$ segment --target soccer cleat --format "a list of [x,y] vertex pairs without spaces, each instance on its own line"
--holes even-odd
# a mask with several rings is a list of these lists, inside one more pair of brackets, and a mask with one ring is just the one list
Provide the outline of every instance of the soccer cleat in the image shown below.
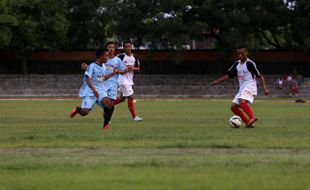
[[110,125],[106,125],[104,126],[103,126],[102,130],[111,130],[113,129],[108,126]]
[[135,116],[133,119],[133,121],[142,121],[144,119],[138,116]]
[[254,128],[254,125],[253,124],[259,119],[255,118],[253,118],[249,120],[246,126],[248,128]]
[[76,106],[69,114],[70,118],[73,118],[78,112],[79,106]]

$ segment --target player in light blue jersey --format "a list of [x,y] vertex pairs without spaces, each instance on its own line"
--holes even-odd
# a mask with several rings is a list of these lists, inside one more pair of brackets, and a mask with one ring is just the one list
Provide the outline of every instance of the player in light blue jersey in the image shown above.
[[107,68],[103,63],[107,61],[109,57],[108,49],[98,49],[96,52],[97,59],[89,65],[84,74],[82,87],[80,89],[79,95],[82,99],[82,103],[81,106],[78,106],[71,111],[69,115],[72,119],[78,112],[82,116],[86,116],[91,110],[94,104],[97,103],[100,107],[105,108],[114,106],[110,102],[109,98],[107,96],[107,89],[105,88],[104,81],[112,77],[116,74],[116,68],[107,74],[106,73]]
[[[114,109],[114,103],[117,97],[118,81],[119,74],[124,74],[126,71],[126,67],[123,63],[121,59],[119,57],[115,56],[115,52],[116,46],[114,42],[106,42],[106,47],[109,53],[109,58],[107,62],[105,64],[106,69],[106,73],[104,74],[110,74],[115,70],[116,72],[117,73],[107,80],[104,81],[104,85],[106,89],[108,99],[107,102],[109,106],[104,107],[104,124],[103,129],[107,130],[111,130],[110,126],[109,128],[109,123],[111,119]],[[81,67],[84,69],[88,68],[87,64],[83,63]]]
[[115,101],[117,96],[118,81],[119,75],[117,75],[120,74],[124,74],[126,69],[126,67],[123,63],[121,59],[117,56],[115,56],[115,43],[113,42],[109,42],[106,44],[106,48],[108,49],[110,56],[110,58],[105,65],[106,65],[107,68],[106,73],[108,74],[112,72],[115,67],[118,71],[118,73],[119,74],[115,75],[104,82],[105,85],[107,89],[108,96],[111,100]]
[[106,128],[109,129],[109,123],[111,119],[114,109],[114,103],[116,99],[117,95],[118,84],[118,80],[119,74],[122,74],[126,72],[126,68],[121,59],[116,56],[115,57],[115,52],[116,46],[114,42],[108,42],[107,44],[106,42],[106,47],[108,50],[110,57],[110,58],[105,65],[106,65],[107,69],[106,70],[106,74],[108,74],[114,70],[112,69],[117,69],[117,74],[105,81],[104,80],[104,84],[107,90],[107,96],[109,97],[110,101],[110,102],[113,106],[104,108],[104,127],[102,128]]

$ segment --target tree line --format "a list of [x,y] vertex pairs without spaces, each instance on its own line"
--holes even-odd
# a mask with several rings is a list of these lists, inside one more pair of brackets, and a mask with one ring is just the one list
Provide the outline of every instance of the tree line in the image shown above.
[[0,49],[14,51],[57,50],[80,49],[78,50],[99,48],[107,40],[113,40],[120,42],[127,40],[132,40],[136,47],[145,47],[153,49],[180,49],[187,48],[192,40],[202,41],[211,38],[215,43],[209,48],[228,49],[235,48],[237,44],[244,44],[253,49],[298,49],[310,52],[310,1],[306,0],[257,0],[253,1],[243,0],[123,0],[0,0]]

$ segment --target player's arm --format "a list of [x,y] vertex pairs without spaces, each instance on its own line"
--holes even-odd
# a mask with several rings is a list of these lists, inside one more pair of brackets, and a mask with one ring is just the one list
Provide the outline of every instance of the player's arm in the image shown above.
[[124,63],[123,63],[121,59],[118,60],[118,65],[115,71],[116,74],[125,74],[128,70]]
[[115,71],[116,74],[120,74],[122,75],[128,72],[128,69],[123,62],[124,56],[125,58],[125,53],[122,53],[116,56],[120,59],[118,62],[118,66],[116,70]]
[[115,68],[113,72],[109,74],[104,76],[105,80],[106,80],[110,78],[116,74],[116,70]]
[[87,74],[86,76],[86,82],[89,87],[92,91],[95,97],[99,97],[99,94],[94,87],[89,76]]
[[218,84],[229,79],[230,77],[228,75],[224,75],[224,76],[218,79],[211,82],[211,86],[217,85]]
[[229,79],[235,77],[233,76],[237,76],[237,68],[238,62],[235,62],[228,70],[226,74],[227,75],[225,75],[222,77],[218,79],[211,82],[212,87],[213,86],[218,84]]
[[140,67],[135,67],[134,66],[133,71],[140,71]]
[[269,93],[269,91],[267,87],[266,82],[263,76],[264,75],[261,75],[255,64],[251,62],[247,62],[246,65],[248,69],[251,73],[252,75],[256,75],[259,80],[259,81],[262,86],[264,94],[265,95],[267,96]]
[[133,55],[135,58],[135,64],[132,70],[135,71],[140,71],[140,62],[137,56]]
[[140,67],[138,66],[126,66],[125,72],[121,73],[123,74],[134,71],[135,72],[136,71],[140,71]]
[[266,83],[265,79],[264,79],[263,75],[260,75],[259,80],[260,84],[261,84],[263,89],[264,95],[267,95],[265,96],[269,95],[269,91],[267,86]]
[[116,69],[115,72],[117,74],[121,74],[121,75],[126,73],[127,72],[126,68],[125,70]]

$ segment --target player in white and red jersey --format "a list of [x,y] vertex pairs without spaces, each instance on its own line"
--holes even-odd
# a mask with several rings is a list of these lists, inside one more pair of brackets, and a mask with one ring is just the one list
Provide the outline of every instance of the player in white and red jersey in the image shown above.
[[118,79],[118,81],[119,89],[121,93],[120,97],[117,98],[114,105],[118,104],[125,101],[126,97],[128,100],[128,108],[132,116],[133,121],[141,121],[144,119],[140,117],[136,114],[136,113],[134,105],[134,99],[133,95],[134,93],[133,89],[134,81],[133,82],[134,72],[141,70],[140,69],[140,64],[139,60],[132,52],[132,42],[128,41],[127,41],[123,43],[124,53],[119,54],[118,56],[126,67],[126,69],[125,73],[121,74]]
[[266,96],[270,93],[266,85],[264,77],[260,73],[257,68],[255,63],[247,57],[249,52],[245,46],[240,46],[237,50],[239,60],[232,65],[224,76],[212,82],[211,85],[216,85],[223,81],[227,80],[232,77],[237,76],[239,81],[239,91],[236,95],[232,102],[231,111],[236,115],[240,116],[243,121],[246,125],[250,129],[257,120],[254,116],[252,111],[248,104],[253,104],[254,98],[257,94],[257,83],[256,81],[257,77],[260,81],[261,86],[262,84],[263,91]]

